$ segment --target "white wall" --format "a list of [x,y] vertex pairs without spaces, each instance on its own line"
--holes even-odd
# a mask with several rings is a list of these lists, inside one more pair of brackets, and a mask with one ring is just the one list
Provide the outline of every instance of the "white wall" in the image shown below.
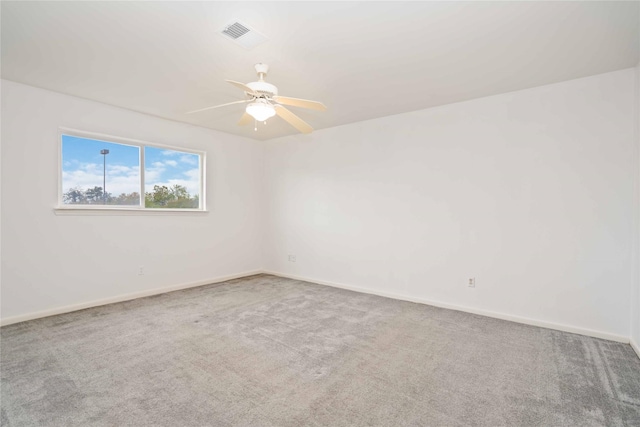
[[[260,270],[263,253],[265,270],[381,293],[563,326],[608,337],[630,337],[640,344],[639,157],[638,109],[630,107],[640,99],[634,79],[640,79],[638,68],[319,131],[311,135],[282,138],[265,144],[2,80],[1,243],[2,320],[166,287],[199,282]],[[57,128],[62,126],[208,151],[207,195],[210,212],[204,215],[148,216],[56,216],[53,211],[57,195]],[[467,277],[477,277],[476,289],[466,287]],[[137,276],[138,265],[146,265],[146,276]],[[287,254],[296,254],[296,263],[287,262]]]
[[[633,123],[634,69],[626,70],[319,131],[309,136],[292,136],[268,142],[266,152],[267,234],[265,238],[265,269],[278,273],[363,289],[371,292],[442,303],[475,311],[516,317],[627,341],[630,334],[630,295],[633,267],[632,251],[634,219],[633,181],[638,159],[634,157]],[[476,277],[476,289],[467,288],[468,277]],[[296,263],[286,261],[288,253],[297,255]]]
[[[258,243],[262,231],[260,199],[263,170],[263,146],[258,142],[188,125],[165,120],[7,81],[2,81],[2,214],[2,320],[9,319],[68,306],[166,287],[204,281],[261,269],[261,255]],[[53,209],[57,201],[58,170],[58,126],[207,151],[207,190],[209,214],[160,216],[56,216]],[[146,275],[138,276],[138,265],[145,265]]]
[[635,69],[635,108],[634,112],[635,118],[635,137],[636,149],[635,156],[636,160],[635,181],[635,201],[636,205],[635,216],[635,234],[634,250],[635,272],[632,290],[631,301],[632,306],[631,319],[631,343],[640,357],[640,62]]

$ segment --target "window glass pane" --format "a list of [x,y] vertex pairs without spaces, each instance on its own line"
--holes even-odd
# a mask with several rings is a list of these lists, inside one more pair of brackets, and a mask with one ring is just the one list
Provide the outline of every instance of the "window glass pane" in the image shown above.
[[145,208],[168,208],[172,209],[183,208],[198,209],[200,205],[200,156],[196,154],[154,147],[145,147]]
[[64,204],[97,205],[140,205],[140,151],[139,147],[66,135],[62,135],[62,187]]

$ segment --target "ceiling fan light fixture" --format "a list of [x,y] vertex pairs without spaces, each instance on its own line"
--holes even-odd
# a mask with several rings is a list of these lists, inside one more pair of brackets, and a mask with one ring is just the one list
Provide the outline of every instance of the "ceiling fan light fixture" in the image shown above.
[[[258,131],[257,122],[263,122],[276,115],[303,134],[311,133],[313,129],[310,125],[285,107],[285,105],[321,111],[328,109],[321,102],[283,96],[279,96],[277,87],[264,80],[269,69],[268,65],[260,62],[254,66],[259,79],[255,82],[243,83],[227,79],[226,82],[244,91],[246,99],[199,109],[185,113],[188,114],[201,112],[229,105],[242,103],[246,105],[245,112],[238,123],[239,126],[248,125],[254,118],[255,122],[254,130]],[[242,28],[234,28],[228,29],[242,31]]]
[[250,115],[258,121],[265,121],[270,118],[276,115],[275,108],[270,104],[262,102],[254,102],[247,105],[246,109],[246,113]]

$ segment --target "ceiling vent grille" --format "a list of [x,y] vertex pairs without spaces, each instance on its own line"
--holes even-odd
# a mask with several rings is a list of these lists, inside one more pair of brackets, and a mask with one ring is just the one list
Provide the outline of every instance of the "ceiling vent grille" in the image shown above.
[[225,26],[219,33],[226,38],[248,49],[250,49],[268,40],[266,37],[249,26],[243,23],[237,21]]
[[236,22],[223,29],[222,33],[231,38],[235,40],[244,35],[250,31],[247,27],[237,22]]

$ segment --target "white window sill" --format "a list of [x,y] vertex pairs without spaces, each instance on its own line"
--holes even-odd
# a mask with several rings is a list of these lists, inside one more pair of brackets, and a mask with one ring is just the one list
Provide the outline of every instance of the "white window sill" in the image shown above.
[[175,215],[179,216],[190,215],[205,215],[209,213],[209,210],[189,209],[149,209],[137,208],[115,207],[65,207],[57,207],[53,209],[55,215],[85,215],[108,216],[147,215],[157,216],[158,215]]

